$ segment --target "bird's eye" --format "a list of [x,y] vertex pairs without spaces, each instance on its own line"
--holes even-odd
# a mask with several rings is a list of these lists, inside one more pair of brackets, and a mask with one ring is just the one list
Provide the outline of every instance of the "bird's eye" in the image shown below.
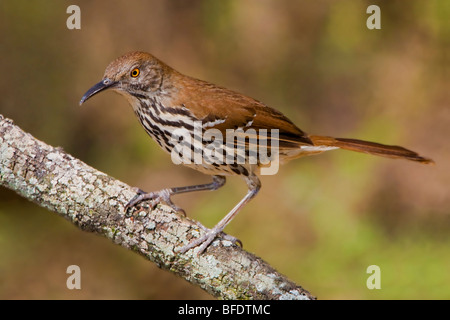
[[131,74],[130,72],[131,77],[135,78],[139,76],[140,72],[141,71],[137,68],[134,68],[131,72]]

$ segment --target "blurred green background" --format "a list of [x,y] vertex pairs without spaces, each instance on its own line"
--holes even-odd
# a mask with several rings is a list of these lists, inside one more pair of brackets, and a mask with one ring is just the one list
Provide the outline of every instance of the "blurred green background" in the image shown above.
[[[430,166],[342,151],[336,151],[294,161],[283,167],[277,176],[263,176],[261,193],[233,221],[225,231],[243,240],[244,248],[263,258],[278,270],[322,299],[450,299],[450,150],[448,140],[450,133],[449,82],[450,1],[387,1],[200,0],[190,1],[81,1],[0,1],[0,112],[39,139],[65,150],[90,165],[131,185],[150,191],[166,187],[208,182],[210,178],[187,168],[173,165],[166,154],[144,133],[125,99],[113,93],[100,94],[81,107],[77,103],[86,90],[101,79],[105,68],[114,58],[132,50],[148,51],[183,73],[240,91],[282,111],[307,133],[356,138],[405,146],[434,159],[438,165]],[[11,191],[1,188],[0,196],[0,299],[211,299],[208,294],[106,239],[80,230],[55,214],[26,201]],[[176,203],[185,208],[188,215],[211,227],[245,195],[246,187],[241,178],[229,178],[225,187],[213,193],[197,193],[175,197]],[[366,9],[371,3],[381,6],[381,30],[366,29]],[[66,268],[73,263],[81,267],[81,290],[68,290]],[[67,30],[68,4],[78,4],[81,9],[81,30]],[[368,290],[366,267],[374,264],[381,268],[381,290]]]

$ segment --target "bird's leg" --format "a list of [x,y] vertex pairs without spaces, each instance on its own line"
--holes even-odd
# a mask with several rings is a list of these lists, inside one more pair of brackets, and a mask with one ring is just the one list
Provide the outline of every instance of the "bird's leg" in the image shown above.
[[[260,182],[256,175],[252,175],[245,178],[249,189],[245,197],[215,226],[211,229],[203,228],[206,232],[203,236],[191,242],[185,246],[176,250],[181,253],[184,253],[193,248],[200,246],[199,249],[198,254],[201,254],[208,246],[219,234],[223,234],[223,230],[242,208],[246,204],[253,198],[255,197],[259,190],[261,186]],[[225,235],[225,239],[232,241],[233,243],[241,241],[231,236]]]
[[216,190],[221,187],[225,184],[226,178],[222,176],[213,176],[213,182],[208,184],[195,185],[182,187],[178,187],[163,189],[158,191],[146,193],[139,189],[136,196],[132,198],[129,202],[125,207],[125,211],[143,201],[148,200],[152,200],[156,203],[161,202],[161,201],[166,203],[174,209],[175,211],[184,213],[184,210],[175,205],[171,200],[171,196],[173,195],[190,192],[208,190]]

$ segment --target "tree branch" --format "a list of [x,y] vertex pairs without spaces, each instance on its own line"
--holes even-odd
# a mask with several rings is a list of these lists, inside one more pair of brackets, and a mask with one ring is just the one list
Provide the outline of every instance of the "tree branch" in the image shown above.
[[166,269],[199,286],[214,296],[223,299],[313,299],[310,293],[286,278],[261,259],[224,240],[215,240],[203,255],[197,256],[196,250],[190,250],[184,254],[175,253],[174,249],[184,245],[204,232],[193,221],[176,213],[168,206],[161,204],[152,209],[144,207],[130,214],[125,214],[124,205],[136,194],[131,187],[89,166],[58,148],[50,146],[38,140],[15,125],[9,120],[0,115],[0,184],[15,191],[24,197],[64,217],[83,230],[100,234],[128,249],[135,251],[162,268]]

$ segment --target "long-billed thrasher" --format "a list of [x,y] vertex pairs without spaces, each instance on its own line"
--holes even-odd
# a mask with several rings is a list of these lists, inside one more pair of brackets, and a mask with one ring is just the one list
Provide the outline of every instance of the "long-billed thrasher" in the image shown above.
[[[225,184],[225,176],[234,175],[242,176],[248,185],[248,191],[244,198],[211,230],[199,224],[205,231],[204,235],[192,241],[177,251],[183,253],[200,245],[198,255],[218,236],[237,242],[237,239],[223,233],[225,227],[245,204],[249,202],[258,192],[261,186],[257,175],[268,163],[257,156],[251,157],[249,151],[268,151],[271,155],[270,160],[274,154],[280,163],[303,156],[316,154],[333,149],[344,149],[393,158],[401,158],[428,164],[434,161],[420,156],[416,153],[399,146],[392,146],[360,140],[311,135],[304,132],[280,112],[252,98],[225,88],[181,74],[150,54],[142,52],[132,52],[119,57],[108,65],[102,80],[87,91],[80,101],[80,105],[94,95],[107,89],[111,89],[125,96],[131,105],[145,131],[166,151],[172,155],[191,150],[196,161],[183,161],[182,163],[192,168],[213,176],[212,183],[199,185],[171,188],[149,193],[140,192],[127,204],[126,210],[144,200],[163,201],[179,211],[180,209],[171,202],[171,195],[204,190],[216,190]],[[211,146],[214,146],[219,155],[225,153],[227,161],[219,157],[211,158]],[[231,129],[235,134],[229,142],[219,138],[227,136]],[[272,132],[270,146],[268,146],[268,131]],[[180,138],[180,130],[188,135]],[[235,151],[244,150],[241,154]],[[205,138],[209,129],[210,134]]]

